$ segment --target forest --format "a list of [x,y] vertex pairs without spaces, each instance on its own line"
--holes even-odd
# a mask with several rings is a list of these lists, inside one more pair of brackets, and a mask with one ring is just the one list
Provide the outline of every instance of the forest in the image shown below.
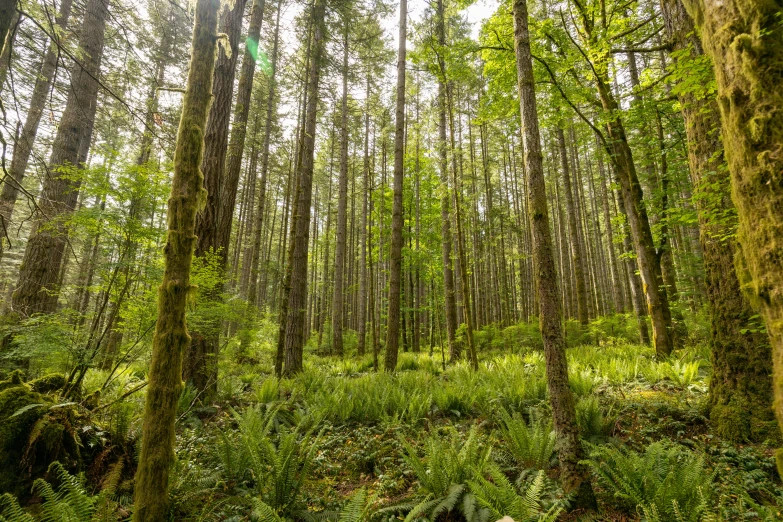
[[0,522],[211,521],[312,522],[684,522],[783,521],[783,0],[0,0]]

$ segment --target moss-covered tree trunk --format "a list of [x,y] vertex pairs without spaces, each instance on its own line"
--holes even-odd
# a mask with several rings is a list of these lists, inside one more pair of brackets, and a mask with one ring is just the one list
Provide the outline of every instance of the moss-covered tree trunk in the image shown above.
[[153,349],[143,421],[142,445],[136,477],[134,521],[139,522],[159,522],[168,519],[168,496],[169,474],[174,458],[176,409],[182,386],[181,373],[183,353],[190,340],[186,324],[186,306],[191,289],[190,280],[191,264],[196,243],[195,228],[196,213],[206,196],[203,186],[203,176],[199,168],[202,160],[205,124],[211,99],[212,81],[215,60],[217,15],[221,0],[199,0],[196,6],[190,66],[175,150],[174,173],[168,207],[168,224],[167,241],[164,251],[164,273],[158,296],[158,316],[153,342]]
[[[726,210],[733,208],[722,143],[719,136],[720,116],[717,100],[709,94],[686,91],[678,95],[686,127],[691,177],[699,195],[696,201],[699,213],[700,233],[711,322],[711,357],[713,372],[710,382],[710,414],[714,431],[721,436],[736,441],[761,439],[768,435],[766,428],[772,416],[771,352],[767,335],[752,324],[753,311],[748,301],[742,294],[734,266],[735,248],[732,236],[736,221],[726,217]],[[662,4],[667,31],[676,51],[690,50],[688,54],[679,58],[687,66],[705,59],[700,38],[694,31],[694,25],[681,0],[665,0]]]
[[[705,53],[712,58],[718,90],[717,104],[721,113],[724,150],[730,173],[732,197],[737,208],[739,223],[737,236],[741,248],[734,260],[740,286],[764,318],[772,347],[775,410],[779,424],[783,427],[783,239],[783,117],[783,91],[780,87],[783,80],[783,0],[685,0],[685,5],[699,30]],[[763,352],[750,355],[754,362],[763,359]],[[783,471],[783,454],[778,452],[778,468]]]
[[37,313],[50,313],[56,309],[59,295],[60,277],[67,241],[67,230],[63,223],[75,209],[80,185],[79,178],[67,174],[67,170],[79,166],[86,158],[90,145],[97,104],[98,78],[104,49],[104,30],[108,14],[108,0],[89,0],[86,5],[79,43],[80,61],[73,65],[66,106],[58,126],[48,166],[52,174],[46,177],[38,204],[40,212],[26,247],[19,273],[18,283],[12,299],[12,309],[24,317]]
[[528,16],[526,0],[515,0],[513,5],[514,33],[525,169],[527,177],[535,277],[539,298],[539,319],[544,345],[547,380],[557,440],[558,457],[560,462],[562,483],[565,493],[575,493],[574,507],[595,508],[596,503],[590,482],[588,470],[580,462],[584,456],[577,425],[574,398],[569,386],[565,343],[561,322],[560,298],[552,246],[552,238],[549,226],[546,189],[543,168],[528,25]]

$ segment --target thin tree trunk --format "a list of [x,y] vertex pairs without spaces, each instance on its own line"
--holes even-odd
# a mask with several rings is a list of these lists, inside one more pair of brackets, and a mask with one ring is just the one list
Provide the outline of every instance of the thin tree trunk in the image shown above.
[[407,15],[407,0],[400,0],[399,37],[396,96],[395,125],[393,202],[391,234],[389,291],[388,306],[385,364],[386,371],[391,372],[396,369],[400,331],[402,263],[403,223],[403,194],[405,139],[405,106]]
[[548,214],[537,113],[526,0],[515,0],[513,6],[515,47],[526,172],[528,177],[530,212],[533,234],[533,247],[540,304],[540,325],[545,347],[546,371],[555,428],[563,489],[567,494],[576,493],[573,503],[574,508],[594,509],[596,505],[587,468],[579,462],[585,457],[579,436],[573,395],[569,387],[567,361],[561,323],[559,299]]

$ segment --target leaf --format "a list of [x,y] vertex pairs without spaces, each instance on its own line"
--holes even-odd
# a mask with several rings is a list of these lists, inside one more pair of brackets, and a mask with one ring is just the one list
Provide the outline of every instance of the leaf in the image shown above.
[[44,406],[46,404],[40,403],[36,403],[34,404],[30,404],[19,409],[8,418],[12,418],[23,414],[35,408]]

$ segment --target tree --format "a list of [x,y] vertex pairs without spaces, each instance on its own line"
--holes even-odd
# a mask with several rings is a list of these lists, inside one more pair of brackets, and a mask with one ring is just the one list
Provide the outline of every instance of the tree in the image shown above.
[[[51,34],[52,40],[49,45],[32,93],[28,110],[22,130],[15,144],[14,152],[8,174],[4,180],[2,191],[0,195],[0,225],[5,233],[10,224],[11,218],[18,194],[23,182],[40,121],[45,108],[46,99],[50,92],[52,79],[56,70],[59,52],[58,42],[53,38],[57,38],[57,28],[64,31],[67,27],[73,0],[63,0],[60,5],[59,11]],[[3,251],[3,243],[0,239],[0,258]]]
[[300,140],[296,187],[294,199],[294,213],[290,234],[289,259],[286,278],[287,293],[282,298],[287,301],[287,305],[281,308],[281,334],[278,340],[278,347],[283,346],[284,366],[278,373],[288,376],[301,372],[305,331],[307,278],[315,144],[320,78],[325,42],[324,22],[325,10],[324,0],[316,0],[311,9],[312,37],[304,110],[304,123]]
[[390,264],[388,310],[388,321],[386,342],[385,369],[390,372],[396,369],[398,354],[398,347],[400,331],[402,262],[403,224],[403,193],[404,171],[405,137],[405,99],[406,65],[407,13],[407,0],[400,0],[399,37],[396,95],[395,122],[393,204],[392,213],[391,246],[389,254]]
[[200,167],[202,160],[204,140],[204,130],[211,98],[217,36],[217,14],[221,0],[200,0],[196,3],[190,66],[175,150],[175,168],[168,208],[168,225],[167,242],[164,251],[164,274],[158,293],[158,316],[155,330],[143,421],[142,444],[135,484],[135,503],[134,520],[138,522],[158,522],[168,517],[168,498],[169,472],[174,460],[175,426],[178,400],[183,386],[181,377],[182,359],[184,351],[190,341],[185,316],[188,298],[193,289],[190,283],[191,265],[196,244],[195,227],[197,210],[205,195]]
[[[783,430],[783,247],[779,239],[783,234],[783,191],[781,187],[783,128],[783,93],[780,89],[779,80],[783,74],[783,27],[780,19],[783,6],[779,0],[734,0],[723,2],[708,0],[685,0],[685,5],[699,30],[704,49],[712,60],[717,84],[724,150],[731,177],[732,198],[736,206],[739,220],[737,236],[741,248],[735,262],[740,286],[764,318],[772,349],[775,410],[779,425]],[[783,472],[783,452],[777,452],[778,469]]]
[[706,91],[714,82],[711,65],[704,54],[700,40],[681,0],[666,0],[662,5],[667,31],[674,45],[675,67],[688,76],[675,85],[686,126],[690,171],[694,186],[698,192],[700,231],[711,323],[710,338],[713,375],[710,381],[710,415],[714,428],[722,437],[739,441],[767,437],[764,429],[751,420],[768,420],[771,415],[772,384],[770,375],[771,353],[767,334],[752,325],[754,313],[747,299],[743,296],[734,266],[736,217],[732,212],[727,220],[725,211],[733,208],[722,143],[720,139],[720,113],[716,99]]
[[596,508],[596,504],[586,467],[580,463],[584,457],[577,426],[574,399],[568,383],[568,370],[561,322],[560,297],[556,277],[548,215],[546,190],[543,170],[528,23],[528,13],[526,0],[513,0],[514,36],[524,153],[524,160],[529,196],[529,211],[531,220],[536,284],[539,296],[539,322],[544,344],[547,380],[557,440],[563,487],[566,493],[576,492],[574,507]]
[[23,317],[28,317],[36,313],[51,313],[56,309],[59,295],[61,266],[67,245],[67,231],[64,221],[75,209],[79,192],[80,181],[70,170],[81,167],[86,159],[90,144],[97,105],[98,77],[104,50],[104,30],[109,13],[107,0],[89,0],[86,6],[79,44],[79,60],[73,65],[67,102],[53,144],[48,166],[48,172],[38,204],[39,212],[32,237],[28,241],[19,274],[17,286],[12,298],[12,309]]
[[348,143],[349,139],[348,106],[348,73],[349,31],[348,14],[343,14],[343,40],[342,91],[340,134],[340,165],[338,189],[338,211],[334,267],[334,293],[332,303],[332,349],[336,355],[343,356],[343,339],[344,285],[347,232],[348,175]]

